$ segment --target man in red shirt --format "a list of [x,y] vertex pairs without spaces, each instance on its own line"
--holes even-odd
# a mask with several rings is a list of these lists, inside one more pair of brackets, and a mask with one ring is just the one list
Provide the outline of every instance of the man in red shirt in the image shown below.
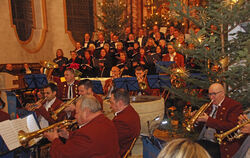
[[110,104],[112,109],[115,113],[115,117],[112,120],[117,130],[118,134],[120,150],[120,154],[122,158],[124,156],[131,145],[134,139],[138,137],[140,133],[141,128],[139,115],[138,114],[130,104],[130,99],[129,94],[126,90],[122,89],[116,89],[111,92]]
[[[102,115],[100,103],[99,103],[94,96],[86,95],[81,97],[78,101],[76,105],[76,113],[75,117],[79,125],[79,129],[69,133],[70,132],[65,131],[58,133],[56,129],[52,132],[45,133],[45,136],[52,142],[51,147],[50,154],[52,158],[119,158],[119,151],[118,138],[116,130],[114,125],[110,119],[106,118],[103,113]],[[66,143],[64,144],[59,140],[59,135],[67,139]]]
[[169,53],[164,56],[162,60],[163,61],[173,61],[180,67],[184,68],[185,64],[184,66],[184,56],[176,52],[174,46],[172,44],[168,44],[168,51]]

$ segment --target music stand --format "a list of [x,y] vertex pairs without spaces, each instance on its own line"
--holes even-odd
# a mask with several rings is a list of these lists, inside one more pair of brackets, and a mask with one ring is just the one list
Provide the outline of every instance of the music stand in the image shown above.
[[168,67],[176,62],[173,61],[160,61],[156,63],[156,73],[164,73],[164,69],[160,68],[163,67],[168,68]]
[[97,94],[104,94],[101,82],[100,80],[91,80],[92,82],[93,88],[93,92]]
[[123,77],[125,78],[120,78],[114,79],[115,87],[118,88],[122,88],[127,90],[128,91],[138,91],[139,89],[139,87],[138,82],[136,77]]
[[28,74],[24,76],[24,82],[26,83],[27,87],[27,89],[34,89],[38,88],[38,89],[42,88],[46,85],[48,84],[47,78],[45,74]]
[[168,75],[147,75],[148,83],[150,88],[153,89],[160,89],[166,87],[166,86],[170,88],[171,86],[171,84],[170,79]]

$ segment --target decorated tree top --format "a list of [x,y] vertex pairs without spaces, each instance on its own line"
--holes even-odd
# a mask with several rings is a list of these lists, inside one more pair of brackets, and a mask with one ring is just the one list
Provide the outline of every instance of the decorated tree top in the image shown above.
[[100,31],[105,33],[106,39],[110,37],[108,36],[111,32],[115,34],[115,35],[122,36],[124,29],[127,25],[128,19],[129,18],[125,17],[124,12],[126,9],[126,5],[121,1],[117,2],[113,0],[106,0],[102,3],[99,3],[99,7],[102,13],[100,14],[102,15],[97,15],[98,22],[99,21],[102,25],[102,27],[97,29]]

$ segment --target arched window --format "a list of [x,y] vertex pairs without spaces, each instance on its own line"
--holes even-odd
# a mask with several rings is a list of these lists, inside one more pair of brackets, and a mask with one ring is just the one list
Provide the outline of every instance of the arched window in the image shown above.
[[32,32],[33,22],[32,5],[31,0],[11,0],[11,6],[13,23],[16,27],[16,29],[18,36],[21,41],[27,41],[30,37]]
[[93,6],[93,0],[65,0],[66,16],[67,23],[66,21],[66,23],[67,31],[71,32],[71,35],[74,41],[77,41],[82,42],[84,33],[88,33],[92,34],[92,33],[94,29],[94,25]]

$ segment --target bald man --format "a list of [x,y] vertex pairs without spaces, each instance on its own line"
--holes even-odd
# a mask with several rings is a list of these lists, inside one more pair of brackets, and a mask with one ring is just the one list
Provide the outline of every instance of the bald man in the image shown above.
[[111,78],[105,81],[104,88],[103,87],[104,92],[104,96],[105,94],[109,99],[111,96],[111,92],[114,88],[113,81],[113,79],[120,78],[121,75],[120,68],[116,66],[113,66],[111,70]]
[[225,141],[226,139],[219,145],[216,140],[214,136],[215,133],[221,133],[229,130],[237,125],[238,117],[243,111],[242,110],[242,105],[236,101],[226,96],[225,95],[224,87],[221,84],[217,83],[213,83],[209,88],[209,97],[212,102],[212,104],[197,120],[198,123],[203,123],[204,125],[199,137],[199,143],[208,151],[212,158],[216,157],[215,158],[219,157],[224,158],[232,157],[238,149],[240,147],[241,143],[242,140],[237,140],[230,142]]

